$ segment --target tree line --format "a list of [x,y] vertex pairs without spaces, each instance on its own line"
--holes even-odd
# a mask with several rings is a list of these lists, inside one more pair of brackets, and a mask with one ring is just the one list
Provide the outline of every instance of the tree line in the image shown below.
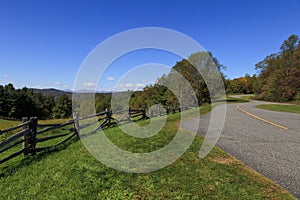
[[286,40],[282,44],[278,53],[273,54],[266,56],[266,58],[255,65],[256,70],[258,71],[258,75],[251,76],[247,74],[243,77],[238,78],[231,80],[227,80],[227,93],[240,93],[247,94],[254,93],[256,99],[270,101],[281,102],[296,101],[300,101],[300,41],[298,36],[293,34]]
[[[211,52],[198,52],[192,54],[187,58],[177,62],[171,69],[169,73],[159,78],[154,85],[147,86],[141,91],[133,93],[130,100],[130,106],[134,108],[140,108],[144,106],[148,108],[152,105],[156,104],[160,104],[166,107],[172,108],[184,105],[187,106],[199,106],[203,104],[211,102],[211,95],[209,90],[206,81],[215,83],[221,85],[214,85],[214,89],[225,87],[216,80],[225,80],[225,76],[222,72],[226,67],[219,63],[218,59],[213,56]],[[188,84],[192,88],[191,92],[183,88]],[[195,98],[190,98],[192,91],[195,95]],[[179,100],[185,100],[189,102],[179,102]],[[209,80],[204,80],[203,75],[204,75]]]
[[64,94],[62,95],[56,100],[54,96],[45,96],[40,93],[34,93],[33,89],[29,89],[25,87],[21,89],[15,89],[12,83],[4,86],[0,85],[0,117],[15,119],[20,119],[23,117],[29,117],[36,116],[40,119],[61,118],[67,118],[71,116],[72,112],[72,102],[68,95]]
[[[166,107],[179,107],[178,93],[182,96],[188,96],[184,90],[177,92],[177,98],[174,93],[181,88],[184,83],[178,73],[185,79],[192,88],[195,95],[197,105],[209,103],[214,92],[209,90],[202,75],[209,75],[209,80],[205,80],[212,83],[219,74],[223,82],[227,93],[234,94],[255,94],[257,99],[271,101],[300,101],[300,42],[297,35],[291,35],[288,39],[283,42],[278,53],[269,55],[262,61],[258,62],[255,66],[258,71],[258,75],[251,76],[247,74],[243,77],[237,78],[232,80],[226,79],[222,71],[227,68],[221,64],[210,52],[198,52],[191,55],[187,58],[177,62],[172,68],[169,73],[160,77],[154,85],[147,86],[141,91],[132,92],[128,91],[130,98],[129,104],[133,108],[149,107],[155,104],[160,104]],[[67,118],[72,116],[72,101],[68,95],[64,94],[57,98],[53,96],[44,96],[40,93],[34,93],[34,91],[25,87],[21,89],[15,89],[12,84],[4,85],[0,85],[0,117],[19,119],[26,116],[36,116],[41,119],[60,118]],[[96,112],[101,112],[107,108],[111,110],[111,105],[112,93],[95,94],[95,104]],[[223,87],[223,85],[215,85],[214,88]],[[187,102],[187,106],[190,103],[195,105],[195,102]],[[172,90],[167,86],[171,86]]]
[[[209,77],[214,77],[214,75],[219,74],[225,67],[220,64],[216,58],[214,58],[210,52],[199,52],[191,55],[187,58],[177,62],[176,64],[167,75],[164,75],[158,79],[156,84],[147,86],[141,91],[130,91],[116,93],[119,94],[129,93],[130,97],[129,106],[133,108],[141,108],[145,106],[148,108],[156,103],[171,108],[179,106],[179,101],[174,92],[176,92],[182,96],[188,96],[182,88],[182,77],[187,80],[188,84],[191,85],[196,97],[195,102],[185,102],[188,107],[189,104],[194,105],[201,105],[205,103],[210,103],[210,94],[203,78],[200,74],[209,74]],[[27,116],[36,116],[40,119],[61,118],[67,118],[72,116],[72,102],[68,95],[64,94],[57,99],[53,96],[44,96],[40,93],[34,93],[34,91],[25,87],[21,89],[15,89],[12,83],[4,86],[0,86],[0,117],[5,117],[17,119]],[[106,108],[111,109],[111,105],[112,93],[97,93],[95,96],[95,106],[96,112],[104,111]],[[221,72],[222,79],[225,80],[224,76]],[[179,72],[183,77],[178,76]],[[169,89],[173,87],[173,91]],[[83,104],[88,103],[83,101]],[[119,109],[125,109],[120,107]]]

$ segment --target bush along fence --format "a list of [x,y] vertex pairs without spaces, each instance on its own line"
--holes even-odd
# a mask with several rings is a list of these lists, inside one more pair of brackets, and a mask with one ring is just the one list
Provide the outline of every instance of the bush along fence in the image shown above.
[[[79,128],[85,128],[92,125],[96,123],[101,123],[93,132],[106,127],[110,127],[110,126],[123,121],[128,121],[139,120],[151,118],[156,116],[160,116],[168,114],[175,113],[176,111],[181,112],[180,108],[176,109],[174,106],[171,110],[168,106],[166,109],[159,107],[149,109],[149,117],[147,116],[145,107],[141,109],[131,109],[130,106],[127,110],[117,111],[113,111],[106,109],[105,111],[92,115],[79,118],[77,112],[73,112],[73,119],[61,124],[38,124],[38,118],[36,117],[27,118],[27,117],[22,118],[22,123],[18,125],[4,130],[0,130],[0,136],[19,129],[23,129],[0,142],[0,164],[12,159],[23,154],[25,156],[33,155],[46,150],[62,144],[70,140],[71,138],[79,136]],[[56,139],[59,138],[63,138],[62,140],[52,145],[47,146],[43,147],[37,147],[37,143],[42,143],[47,141]],[[79,127],[80,121],[92,118],[94,118],[97,117],[97,120],[89,123],[84,124]],[[68,132],[64,133],[53,133],[54,129],[60,131],[63,127],[68,128]],[[119,119],[115,119],[112,114],[120,114],[126,112]],[[11,153],[5,157],[3,154],[9,151],[15,150],[15,152]],[[16,151],[16,146],[22,144],[22,148],[17,150]]]

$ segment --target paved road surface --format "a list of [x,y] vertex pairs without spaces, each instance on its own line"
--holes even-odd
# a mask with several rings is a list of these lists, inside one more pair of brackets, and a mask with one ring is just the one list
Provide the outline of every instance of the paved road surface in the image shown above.
[[[289,191],[299,199],[300,199],[300,114],[286,113],[270,111],[255,108],[256,105],[261,104],[266,104],[266,102],[252,101],[248,103],[240,104],[241,108],[255,115],[288,128],[290,130],[285,130],[269,124],[252,117],[238,110],[237,104],[228,104],[225,124],[217,145],[244,163],[270,179],[276,182]],[[200,125],[198,133],[204,136],[207,130],[210,119],[210,114],[206,114],[200,118]],[[194,123],[194,119],[183,123],[183,128],[189,129],[189,124]]]

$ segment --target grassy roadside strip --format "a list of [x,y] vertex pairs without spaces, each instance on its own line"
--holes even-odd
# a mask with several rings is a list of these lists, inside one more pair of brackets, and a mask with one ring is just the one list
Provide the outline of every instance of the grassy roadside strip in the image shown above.
[[241,98],[229,97],[226,98],[227,103],[245,103],[249,102],[249,98],[243,98],[243,95]]
[[255,95],[251,94],[247,95],[243,95],[242,94],[241,99],[251,100],[255,98]]
[[[294,199],[289,193],[274,183],[257,173],[218,148],[214,148],[210,154],[203,159],[199,159],[198,153],[203,140],[200,136],[196,136],[194,142],[182,156],[172,164],[165,168],[151,173],[141,174],[124,173],[110,168],[97,161],[86,149],[80,141],[73,142],[59,151],[53,151],[22,160],[12,165],[0,166],[0,199],[113,199]],[[180,113],[168,116],[166,125],[158,134],[146,139],[132,137],[123,133],[118,127],[106,129],[105,133],[112,142],[123,149],[134,152],[150,152],[159,149],[170,142],[177,131],[180,118]],[[201,115],[210,111],[211,105],[205,105],[200,108]],[[146,120],[138,122],[139,126],[150,123]],[[159,120],[158,116],[152,120]],[[191,114],[196,111],[190,110]]]
[[263,105],[258,105],[255,107],[262,109],[269,110],[273,111],[282,112],[297,113],[300,114],[300,105],[281,105],[275,104],[269,105],[271,104],[261,104]]

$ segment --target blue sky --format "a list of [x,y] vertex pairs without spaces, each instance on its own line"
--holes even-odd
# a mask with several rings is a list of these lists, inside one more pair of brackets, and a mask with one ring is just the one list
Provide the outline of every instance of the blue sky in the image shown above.
[[[96,1],[89,0],[83,1],[76,0],[72,1],[40,0],[10,0],[2,1],[0,3],[0,84],[13,83],[17,88],[25,86],[30,87],[66,89],[72,89],[79,67],[91,50],[104,40],[123,31],[130,29],[144,27],[162,27],[172,29],[183,33],[193,38],[207,50],[212,52],[227,69],[224,73],[230,78],[240,77],[247,73],[252,74],[256,73],[254,65],[268,55],[279,51],[280,44],[292,34],[300,35],[300,0],[218,0],[178,1],[174,0],[128,1],[116,1],[112,0]],[[116,86],[119,78],[127,71],[137,65],[150,62],[158,62],[170,66],[176,63],[178,57],[165,54],[159,57],[159,52],[140,52],[119,60],[103,78],[100,88],[109,90]],[[149,72],[146,77],[141,77],[142,82],[151,82],[158,74]],[[141,85],[140,80],[135,83],[127,83],[128,88],[135,84]],[[91,86],[96,83],[86,83],[86,87]]]

